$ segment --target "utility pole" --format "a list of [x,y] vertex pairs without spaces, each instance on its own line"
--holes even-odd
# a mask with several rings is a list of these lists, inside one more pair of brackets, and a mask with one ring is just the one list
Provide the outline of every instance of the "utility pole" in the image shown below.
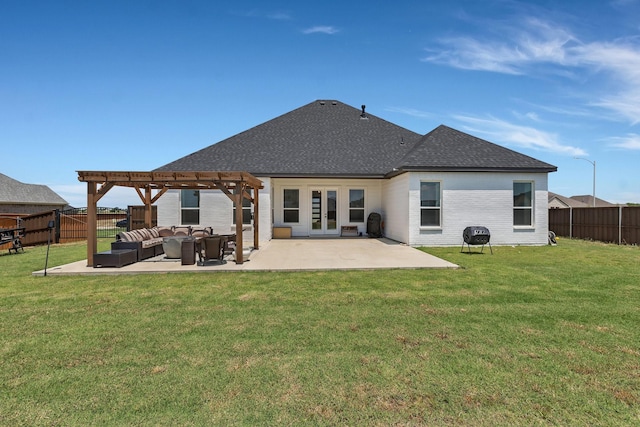
[[584,160],[592,164],[593,166],[593,192],[592,196],[593,202],[593,207],[596,207],[596,160],[592,161],[588,159],[579,157],[574,157],[574,159]]

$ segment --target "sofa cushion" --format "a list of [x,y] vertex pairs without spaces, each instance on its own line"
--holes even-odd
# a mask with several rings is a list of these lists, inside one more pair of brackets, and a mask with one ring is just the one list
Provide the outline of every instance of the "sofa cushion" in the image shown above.
[[206,227],[202,229],[194,229],[191,233],[192,236],[199,237],[207,237],[213,235],[213,231],[211,227]]
[[175,236],[187,236],[191,234],[191,227],[189,226],[179,226],[177,227],[176,226],[172,227]]
[[118,240],[124,241],[127,242],[131,242],[136,240],[133,233],[132,232],[128,232],[124,231],[126,232],[120,232],[117,236]]
[[152,238],[154,239],[145,240],[141,242],[143,248],[146,248],[162,244],[162,238]]
[[160,237],[159,235],[159,231],[157,226],[155,226],[150,229],[149,230],[150,233],[152,238],[156,238]]
[[167,237],[175,235],[171,227],[158,227],[158,231],[159,237]]
[[142,233],[140,229],[136,229],[131,231],[132,236],[135,241],[141,241],[145,240],[144,238],[144,234]]

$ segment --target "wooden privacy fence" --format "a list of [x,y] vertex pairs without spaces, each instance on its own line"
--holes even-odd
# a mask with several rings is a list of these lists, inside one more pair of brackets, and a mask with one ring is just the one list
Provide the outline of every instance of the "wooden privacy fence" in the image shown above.
[[560,236],[572,238],[586,239],[623,244],[636,245],[640,244],[640,206],[614,206],[616,207],[549,209],[549,230]]
[[[20,227],[20,218],[16,215],[8,215],[2,214],[0,217],[0,229],[12,229]],[[0,244],[0,251],[7,250],[12,247],[12,243]]]
[[[55,227],[59,210],[54,210],[31,215],[21,218],[21,226],[26,228],[25,236],[21,240],[23,246],[31,246],[41,244],[46,244],[50,237],[53,244],[58,237],[59,228]],[[48,226],[50,221],[54,221],[54,228],[50,229]]]
[[[138,206],[128,206],[128,229],[131,230],[145,228],[144,205]],[[152,226],[157,226],[157,206],[152,204]]]
[[[21,227],[25,227],[25,235],[21,240],[23,246],[32,246],[46,243],[51,239],[51,243],[64,243],[87,240],[87,217],[86,208],[74,208],[67,210],[53,210],[11,219],[11,225],[17,224]],[[97,237],[114,238],[119,231],[126,231],[126,227],[117,227],[118,222],[127,218],[129,214],[122,212],[114,212],[109,208],[100,208],[97,217]],[[8,221],[0,221],[0,227],[9,228],[4,225],[10,225]],[[53,228],[49,228],[50,221],[53,221]]]
[[[77,208],[72,210],[59,211],[58,218],[56,226],[59,231],[57,243],[65,243],[77,241],[82,241],[87,239],[87,213],[86,208]],[[127,218],[126,213],[120,212],[113,212],[108,208],[99,208],[97,215],[97,237],[114,237],[118,232],[126,230],[126,228],[117,226],[118,222]]]

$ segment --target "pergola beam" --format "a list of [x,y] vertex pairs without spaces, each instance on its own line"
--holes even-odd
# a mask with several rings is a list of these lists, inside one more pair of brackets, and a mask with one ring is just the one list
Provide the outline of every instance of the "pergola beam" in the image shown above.
[[134,187],[148,185],[157,189],[165,187],[172,188],[182,188],[187,187],[193,189],[205,189],[209,188],[213,189],[217,188],[217,183],[227,183],[244,182],[249,188],[262,187],[262,184],[260,180],[247,172],[235,172],[231,171],[217,172],[210,171],[198,172],[187,171],[173,172],[116,172],[86,171],[78,171],[80,181],[85,182],[91,181],[103,183],[110,183],[116,186]]
[[[125,171],[77,171],[79,181],[87,183],[87,262],[89,266],[93,266],[93,256],[97,251],[97,201],[115,186],[128,187],[134,188],[145,206],[145,226],[152,227],[152,206],[168,189],[182,189],[205,190],[210,189],[221,190],[233,201],[236,212],[236,263],[243,264],[242,221],[242,202],[245,198],[251,201],[253,207],[254,229],[254,248],[258,249],[259,245],[258,225],[259,221],[258,206],[258,190],[264,187],[259,179],[247,172],[233,171],[161,171],[157,172]],[[155,189],[156,195],[151,194]],[[249,190],[253,190],[253,196]]]

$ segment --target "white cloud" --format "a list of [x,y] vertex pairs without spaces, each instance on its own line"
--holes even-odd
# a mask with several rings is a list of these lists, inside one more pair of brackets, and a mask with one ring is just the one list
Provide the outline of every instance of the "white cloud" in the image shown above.
[[517,118],[521,120],[527,120],[537,122],[542,122],[538,114],[534,112],[520,113],[516,111],[513,111],[512,114]]
[[485,118],[458,115],[453,118],[467,124],[466,130],[477,135],[484,135],[491,141],[513,146],[574,156],[583,156],[587,154],[585,151],[577,147],[563,144],[558,141],[557,135],[526,126],[517,125],[509,122],[491,117]]
[[541,110],[558,115],[580,117],[590,117],[594,116],[594,113],[580,106],[557,106],[528,103],[532,106]]
[[603,96],[599,99],[592,102],[592,105],[611,110],[624,119],[635,125],[640,122],[640,45],[637,38],[631,38],[605,43],[599,42],[577,47],[572,52],[580,65],[591,66],[600,71],[608,72],[613,78],[618,87],[614,92]]
[[261,10],[256,9],[252,9],[247,11],[240,11],[230,12],[233,14],[249,18],[265,18],[274,20],[278,20],[287,21],[293,19],[289,13],[282,11],[269,12],[265,12]]
[[440,40],[445,49],[429,55],[422,60],[442,64],[462,69],[486,71],[517,75],[526,73],[533,64],[545,63],[564,64],[571,61],[567,56],[567,46],[575,42],[575,38],[567,31],[539,20],[529,19],[524,24],[522,29],[505,28],[501,38],[497,40],[481,40],[469,37],[459,37]]
[[391,112],[407,115],[414,117],[421,118],[432,118],[433,116],[431,113],[411,108],[399,107],[389,107],[384,110]]
[[616,118],[635,124],[640,123],[640,37],[634,37],[605,42],[599,41],[583,43],[568,30],[556,24],[536,19],[526,19],[517,26],[500,29],[503,36],[485,40],[468,37],[458,37],[441,40],[441,49],[428,48],[429,53],[422,61],[446,65],[456,68],[516,75],[541,73],[571,76],[580,71],[586,75],[599,74],[609,78],[606,82],[607,92],[593,95],[594,99],[587,102],[588,105],[605,109],[614,113]]
[[611,146],[631,150],[640,150],[640,135],[634,133],[630,133],[625,137],[616,137],[610,138]]
[[516,64],[516,57],[520,55],[512,49],[505,46],[494,45],[492,46],[470,38],[457,38],[442,41],[444,44],[451,45],[452,49],[445,50],[431,54],[424,58],[423,61],[449,65],[455,68],[470,70],[474,70],[495,72],[507,74],[522,74],[522,72]]
[[525,114],[527,118],[528,118],[533,121],[539,122],[540,120],[539,116],[534,112],[529,112]]
[[285,21],[293,19],[292,18],[292,17],[289,13],[278,11],[280,12],[275,12],[267,14],[267,18],[275,20],[281,20]]
[[303,30],[302,32],[305,34],[311,34],[318,33],[327,34],[331,35],[339,32],[339,30],[332,26],[315,26]]

